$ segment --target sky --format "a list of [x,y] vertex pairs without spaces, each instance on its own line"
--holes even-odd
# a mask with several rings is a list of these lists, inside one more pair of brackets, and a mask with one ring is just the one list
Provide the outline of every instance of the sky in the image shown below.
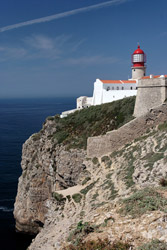
[[0,0],[0,98],[63,97],[68,96],[75,97],[83,95],[92,96],[93,92],[93,84],[97,78],[106,80],[113,79],[126,79],[131,78],[131,55],[137,47],[138,41],[142,48],[147,55],[147,75],[152,74],[167,74],[167,48],[166,44],[167,38],[167,0],[107,0],[29,0]]

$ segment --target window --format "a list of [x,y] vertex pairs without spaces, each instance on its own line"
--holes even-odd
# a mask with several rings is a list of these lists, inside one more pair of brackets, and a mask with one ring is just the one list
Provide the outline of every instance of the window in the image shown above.
[[117,87],[117,90],[119,90],[119,87]]
[[145,60],[144,59],[144,55],[142,54],[136,54],[134,55],[133,56],[133,63],[138,62],[144,62]]
[[124,90],[124,87],[122,87],[122,90]]

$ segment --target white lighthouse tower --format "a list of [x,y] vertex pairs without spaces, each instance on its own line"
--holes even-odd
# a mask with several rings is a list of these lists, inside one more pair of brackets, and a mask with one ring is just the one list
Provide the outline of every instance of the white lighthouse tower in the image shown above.
[[143,50],[140,49],[140,45],[138,45],[138,49],[136,49],[132,55],[132,62],[133,66],[131,67],[132,69],[132,79],[140,79],[145,76],[146,72],[146,65],[145,67],[146,59],[146,55]]

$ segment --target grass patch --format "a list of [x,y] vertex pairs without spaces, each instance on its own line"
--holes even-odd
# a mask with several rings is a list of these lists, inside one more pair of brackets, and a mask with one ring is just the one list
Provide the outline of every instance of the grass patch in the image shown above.
[[153,189],[149,188],[144,188],[146,189],[140,190],[136,192],[128,198],[125,199],[121,201],[122,205],[122,208],[118,211],[121,213],[125,215],[131,215],[133,218],[138,217],[150,211],[160,210],[166,212],[167,212],[167,199],[163,198],[160,194]]
[[127,155],[126,153],[126,159],[128,159],[128,166],[126,166],[125,171],[125,175],[124,180],[127,187],[128,188],[132,187],[135,184],[133,180],[133,175],[135,168],[133,164],[134,164],[135,159],[133,155],[134,149],[130,152],[129,151]]
[[102,184],[104,185],[102,185],[104,190],[109,190],[109,195],[108,200],[112,200],[116,198],[118,192],[115,190],[114,183],[109,179],[108,179]]
[[111,243],[107,238],[103,240],[102,239],[94,240],[90,240],[85,242],[81,240],[80,241],[77,245],[77,246],[73,244],[72,246],[72,244],[64,248],[64,250],[129,250],[131,246],[130,244],[121,242],[117,242]]
[[[82,148],[86,149],[87,143],[87,138],[93,136],[97,136],[118,128],[133,119],[133,114],[135,99],[135,97],[131,97],[127,98],[110,103],[102,104],[103,105],[92,106],[87,109],[84,109],[71,114],[64,118],[59,118],[59,116],[55,116],[53,120],[53,118],[49,118],[55,123],[56,131],[52,136],[53,141],[55,139],[57,143],[62,143],[68,147],[66,148]],[[111,120],[114,121],[111,124]]]
[[150,242],[145,244],[142,244],[144,245],[138,247],[137,250],[167,250],[167,243],[157,240],[159,239],[155,239]]
[[80,202],[82,198],[82,195],[79,193],[74,194],[72,196],[73,200],[77,203],[81,203]]
[[149,137],[154,135],[156,132],[157,131],[153,131],[145,135],[139,137],[134,140],[134,142],[136,142],[140,141],[145,140]]
[[147,165],[144,166],[149,167],[149,170],[152,170],[154,163],[160,160],[164,157],[164,153],[156,153],[152,152],[146,155],[146,156],[142,158],[142,160],[146,160],[147,161]]

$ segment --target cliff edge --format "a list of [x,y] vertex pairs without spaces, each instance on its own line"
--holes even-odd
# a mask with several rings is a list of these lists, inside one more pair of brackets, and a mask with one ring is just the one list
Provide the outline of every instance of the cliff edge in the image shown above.
[[[79,249],[84,246],[84,249],[90,249],[90,241],[94,244],[106,244],[112,249],[137,249],[146,250],[149,244],[155,248],[151,249],[158,249],[162,246],[167,248],[167,232],[166,228],[167,196],[167,126],[166,122],[167,118],[166,104],[150,111],[152,119],[145,119],[150,126],[146,129],[141,127],[141,134],[136,134],[135,138],[130,137],[115,150],[110,150],[104,154],[88,157],[86,151],[86,139],[90,136],[98,136],[111,130],[119,130],[124,123],[126,127],[133,122],[126,123],[132,119],[134,104],[134,98],[127,99],[95,107],[72,114],[67,118],[49,117],[44,124],[42,130],[37,134],[32,135],[23,145],[22,166],[23,171],[19,183],[14,212],[17,230],[32,233],[38,233],[29,248],[31,250],[43,249],[47,250],[58,249]],[[111,248],[114,244],[122,244],[122,248]]]

